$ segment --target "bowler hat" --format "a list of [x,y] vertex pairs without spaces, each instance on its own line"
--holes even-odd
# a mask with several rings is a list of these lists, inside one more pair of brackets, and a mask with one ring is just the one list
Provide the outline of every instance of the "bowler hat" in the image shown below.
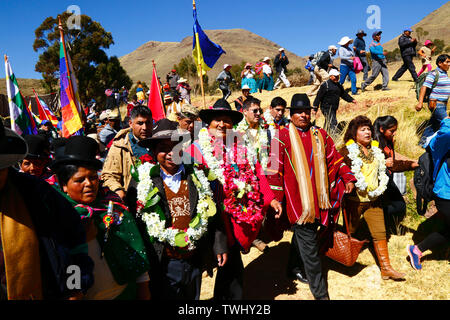
[[[190,133],[186,132],[178,131],[178,123],[170,120],[165,117],[154,124],[151,137],[138,142],[138,145],[146,148],[153,147],[162,140],[168,139],[174,141],[181,141],[184,135]],[[178,140],[173,140],[172,137],[178,138]]]
[[294,95],[291,100],[291,104],[289,108],[288,106],[287,109],[312,109],[312,107],[309,99],[307,95],[303,93],[299,94],[294,94]]
[[102,168],[103,164],[101,161],[96,158],[97,153],[99,149],[98,143],[93,139],[89,137],[83,136],[73,136],[68,138],[64,147],[64,151],[59,153],[60,154],[55,154],[55,159],[50,166],[52,168],[56,168],[62,165],[70,164],[91,166],[98,170]]
[[28,153],[26,157],[27,158],[32,158],[45,159],[49,158],[50,153],[49,148],[50,150],[50,146],[48,141],[43,135],[37,134],[39,135],[28,135],[24,136],[24,138],[28,146]]
[[233,110],[228,102],[224,99],[218,99],[215,103],[211,109],[204,109],[199,112],[199,116],[201,120],[209,125],[213,119],[224,115],[228,116],[232,119],[233,125],[237,124],[243,119],[243,115],[241,112]]
[[24,159],[28,151],[28,147],[27,144],[23,138],[13,131],[7,128],[5,128],[2,121],[0,121],[0,169],[8,168],[9,167]]

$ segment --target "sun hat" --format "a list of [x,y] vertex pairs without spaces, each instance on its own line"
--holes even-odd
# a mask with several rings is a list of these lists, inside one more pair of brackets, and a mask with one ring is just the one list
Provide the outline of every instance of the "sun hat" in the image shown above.
[[342,46],[353,42],[353,39],[352,39],[347,36],[343,36],[345,37],[342,37],[338,44]]
[[332,50],[333,49],[337,50],[338,48],[334,45],[330,45],[328,48],[328,50]]
[[211,109],[204,109],[200,110],[199,115],[200,119],[204,122],[209,125],[214,118],[224,115],[228,116],[232,119],[233,125],[239,123],[243,119],[243,115],[241,112],[233,110],[230,105],[227,101],[223,99],[218,99],[215,103]]
[[188,80],[182,77],[176,82],[179,83],[183,83],[188,82]]
[[251,90],[251,88],[246,84],[242,86],[241,90]]
[[20,136],[12,130],[4,127],[3,123],[4,122],[0,121],[0,169],[8,168],[9,167],[24,159],[28,152],[28,147],[26,141]]
[[177,141],[177,140],[172,140],[172,137],[179,137],[177,142],[182,141],[184,135],[190,134],[189,133],[178,130],[178,123],[170,120],[166,118],[163,118],[155,123],[153,126],[152,135],[150,138],[147,138],[138,142],[139,146],[147,148],[153,147],[158,144],[162,140],[169,139],[173,141]]
[[334,68],[330,70],[329,73],[330,76],[339,76],[340,74],[340,73],[336,68],[335,70]]
[[284,48],[280,48],[279,50],[280,52],[286,50]]
[[246,63],[246,66],[245,64],[244,68],[251,67],[252,67],[252,64],[250,63]]
[[228,64],[224,64],[223,68],[224,70],[229,67],[230,67],[232,66]]
[[426,40],[424,44],[426,46],[430,44],[432,44],[434,43],[430,40]]
[[261,61],[265,62],[266,61],[270,61],[271,59],[269,57],[266,57]]

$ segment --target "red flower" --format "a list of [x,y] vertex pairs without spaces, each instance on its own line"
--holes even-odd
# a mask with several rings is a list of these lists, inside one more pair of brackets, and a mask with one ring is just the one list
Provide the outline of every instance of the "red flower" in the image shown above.
[[155,163],[155,162],[152,156],[148,154],[146,154],[142,156],[138,159],[142,162],[141,163],[151,162],[149,163]]

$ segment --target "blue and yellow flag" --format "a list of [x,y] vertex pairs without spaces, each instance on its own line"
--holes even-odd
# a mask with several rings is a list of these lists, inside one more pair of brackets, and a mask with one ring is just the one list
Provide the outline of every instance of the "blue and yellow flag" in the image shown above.
[[[193,39],[193,57],[196,63],[197,67],[201,64],[202,75],[205,75],[208,70],[212,69],[212,68],[223,53],[226,53],[221,46],[211,41],[203,31],[198,22],[197,17],[196,4],[195,6],[195,0],[193,2],[193,13],[194,21],[193,30],[194,34]],[[200,74],[200,70],[198,70],[199,76]]]

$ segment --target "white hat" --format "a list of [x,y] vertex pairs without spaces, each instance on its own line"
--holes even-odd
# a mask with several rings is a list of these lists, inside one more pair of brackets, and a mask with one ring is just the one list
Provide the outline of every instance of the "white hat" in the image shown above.
[[286,50],[284,48],[280,48],[279,50],[280,52]]
[[188,80],[182,77],[176,82],[179,83],[188,82]]
[[350,42],[353,42],[353,40],[347,36],[345,36],[342,38],[341,39],[338,44],[342,46]]
[[109,114],[111,111],[112,110],[109,109],[105,110],[100,114],[99,119],[101,121],[105,120],[107,119]]
[[333,45],[330,45],[328,48],[328,50],[332,50],[333,49],[337,50],[337,47]]
[[261,61],[265,61],[263,62],[270,60],[270,58],[269,57],[266,57]]
[[340,74],[340,73],[336,68],[335,70],[334,68],[329,71],[329,76],[339,76]]
[[247,85],[246,84],[242,86],[241,90],[250,90],[251,88]]
[[231,65],[227,64],[226,63],[223,67],[223,69],[226,69],[227,67],[231,67]]

